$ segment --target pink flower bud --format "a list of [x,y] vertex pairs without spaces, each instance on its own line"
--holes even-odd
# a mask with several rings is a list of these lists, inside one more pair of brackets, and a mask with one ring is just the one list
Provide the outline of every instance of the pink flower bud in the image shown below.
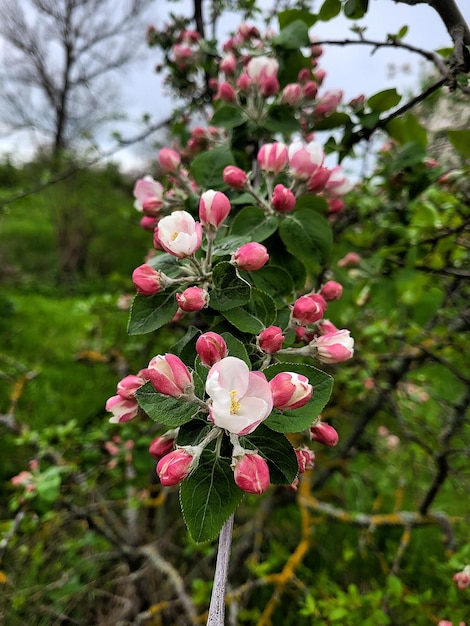
[[142,179],[138,179],[135,184],[133,191],[133,194],[136,199],[134,205],[137,210],[142,211],[147,215],[154,217],[157,215],[163,205],[163,188],[161,184],[153,179],[151,176],[147,175]]
[[324,297],[326,301],[331,301],[335,300],[340,299],[343,293],[343,289],[342,285],[335,281],[330,280],[326,282],[320,289],[320,294]]
[[338,267],[343,268],[348,268],[357,267],[361,264],[361,259],[360,255],[354,252],[349,252],[341,259],[337,263]]
[[[321,99],[318,100],[314,110],[314,114],[316,118],[321,118],[331,114],[335,111],[342,100],[343,96],[343,91],[339,90],[332,90],[325,92]],[[322,70],[319,70],[314,74],[320,84],[325,76]]]
[[234,254],[232,257],[232,261],[239,269],[247,271],[254,271],[258,270],[266,264],[269,258],[269,257],[266,247],[259,243],[255,242],[251,242],[241,246]]
[[[324,335],[328,333],[333,333],[338,331],[339,330],[331,321],[326,319],[322,319],[317,322],[316,325],[318,332],[322,335]],[[310,340],[310,342],[313,338],[313,336]]]
[[257,342],[260,349],[269,354],[272,354],[280,350],[282,347],[283,342],[285,338],[280,327],[276,326],[271,326],[260,332],[257,338]]
[[141,370],[142,377],[150,381],[153,385],[156,391],[162,394],[174,397],[178,397],[193,389],[193,379],[187,367],[176,355],[170,354],[159,355],[151,359],[148,368]]
[[187,288],[184,292],[176,294],[176,298],[179,308],[185,312],[193,312],[198,311],[207,306],[209,299],[209,295],[207,291],[201,288],[195,286]]
[[110,423],[120,423],[129,421],[135,418],[138,414],[139,409],[137,401],[135,398],[128,399],[124,398],[120,395],[115,395],[108,399],[105,406],[106,410],[114,415],[109,420]]
[[457,573],[453,576],[453,580],[456,584],[458,588],[462,590],[470,587],[470,565],[466,565],[463,570]]
[[264,144],[260,149],[257,156],[257,161],[260,169],[268,173],[273,173],[277,174],[283,170],[287,163],[288,157],[287,147],[281,143],[277,142],[273,143]]
[[345,203],[341,200],[337,198],[332,198],[328,199],[328,212],[330,215],[334,215],[343,211],[345,206]]
[[337,431],[330,425],[326,423],[322,422],[318,422],[310,428],[310,436],[313,441],[316,441],[329,447],[333,447],[337,445],[339,438]]
[[119,381],[117,385],[117,391],[118,395],[125,399],[130,400],[135,399],[135,394],[136,390],[142,386],[146,382],[142,377],[134,375],[128,375]]
[[324,298],[319,294],[308,294],[300,297],[295,301],[292,312],[292,319],[301,325],[310,324],[316,322],[322,318],[327,308],[327,304]]
[[159,153],[158,158],[159,163],[161,168],[164,173],[176,173],[178,170],[181,162],[181,158],[179,154],[176,150],[169,148],[162,148]]
[[186,478],[194,467],[194,457],[183,449],[177,449],[162,457],[158,463],[156,468],[156,472],[160,479],[161,484],[165,486],[172,486],[178,484]]
[[227,348],[225,340],[219,334],[210,331],[199,336],[196,342],[196,351],[200,358],[202,363],[208,367],[212,367],[216,363],[227,356]]
[[150,296],[156,294],[162,287],[162,273],[156,270],[151,266],[147,264],[142,264],[133,271],[132,276],[132,280],[138,293],[145,296]]
[[333,194],[337,196],[341,196],[347,193],[351,188],[351,184],[349,180],[346,176],[341,166],[336,166],[330,170],[330,174],[327,182],[325,186],[326,190]]
[[141,218],[140,223],[140,225],[143,229],[153,233],[158,223],[158,218],[145,215]]
[[224,222],[231,210],[231,205],[227,196],[221,192],[210,189],[203,193],[200,198],[199,209],[199,217],[202,224],[206,226],[211,226],[217,229]]
[[343,362],[352,358],[354,351],[354,340],[350,335],[350,330],[343,329],[332,333],[327,333],[318,337],[311,342],[311,346],[316,347],[316,358],[323,363],[331,364]]
[[247,453],[240,458],[235,460],[234,467],[234,479],[237,486],[245,492],[255,494],[262,494],[268,488],[270,481],[269,469],[266,461],[260,455]]
[[294,208],[296,203],[296,199],[292,191],[281,184],[279,184],[274,187],[272,198],[272,204],[274,209],[282,213],[286,213],[292,211]]
[[302,99],[302,88],[300,84],[296,83],[290,83],[284,87],[283,92],[282,90],[281,100],[291,106],[296,106]]
[[306,446],[302,446],[304,447],[295,449],[295,451],[297,458],[299,470],[299,473],[304,473],[308,469],[312,469],[315,465],[315,452]]
[[255,84],[262,88],[266,84],[269,79],[277,79],[278,63],[276,59],[264,56],[259,56],[257,57],[253,57],[248,63],[246,69],[247,74]]
[[228,75],[232,75],[236,70],[237,62],[236,58],[234,54],[230,52],[221,60],[219,67],[221,71]]
[[242,73],[237,80],[236,84],[238,89],[242,92],[247,92],[251,86],[252,82],[251,78],[246,73]]
[[318,69],[314,71],[314,78],[318,85],[322,85],[323,82],[326,77],[326,71],[323,69]]
[[248,180],[247,174],[241,169],[235,166],[230,165],[224,168],[223,173],[223,179],[226,184],[233,188],[238,189],[243,189],[246,184]]
[[288,149],[288,156],[289,166],[292,176],[299,180],[309,180],[315,172],[322,166],[325,157],[322,146],[319,143],[311,142],[305,146],[299,142],[293,142]]
[[215,96],[214,95],[214,100],[220,100],[230,103],[235,102],[236,98],[236,93],[233,87],[230,83],[226,82],[219,83],[217,92]]
[[160,459],[169,453],[174,449],[176,439],[175,438],[176,430],[171,430],[164,434],[155,438],[152,442],[149,447],[149,454],[156,460]]
[[309,179],[307,185],[307,190],[311,192],[320,193],[324,190],[330,176],[330,169],[323,167],[319,167],[313,174]]
[[318,91],[318,86],[317,82],[313,81],[307,81],[304,85],[303,90],[303,94],[306,99],[311,100],[315,99],[316,96]]
[[309,382],[307,377],[293,372],[281,372],[274,377],[269,383],[273,397],[273,407],[283,410],[291,410],[299,408],[305,405],[311,399],[313,392],[313,387]]
[[279,90],[280,86],[276,76],[266,76],[263,80],[261,84],[261,92],[265,98],[277,94]]
[[298,81],[303,84],[307,81],[310,80],[311,74],[309,69],[307,68],[303,68],[299,71],[298,76]]

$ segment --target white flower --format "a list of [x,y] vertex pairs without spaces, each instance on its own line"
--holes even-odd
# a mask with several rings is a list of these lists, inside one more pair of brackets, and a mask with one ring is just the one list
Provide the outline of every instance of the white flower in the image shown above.
[[192,255],[201,245],[202,237],[202,228],[200,223],[195,221],[193,217],[187,212],[182,210],[173,211],[169,216],[162,218],[158,223],[156,231],[156,238],[164,250],[173,255],[180,258]]

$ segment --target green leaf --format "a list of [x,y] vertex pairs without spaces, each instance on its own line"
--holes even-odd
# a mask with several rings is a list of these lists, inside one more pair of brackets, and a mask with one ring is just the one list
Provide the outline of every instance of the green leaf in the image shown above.
[[406,25],[405,25],[401,27],[396,36],[398,40],[399,39],[403,39],[406,35],[408,33],[409,27]]
[[246,349],[244,344],[230,333],[225,332],[221,335],[226,343],[229,355],[236,357],[244,361],[248,366],[251,370],[251,365],[249,357]]
[[155,269],[160,271],[172,278],[180,277],[181,272],[181,268],[180,259],[171,254],[164,252],[155,254],[157,255],[145,262],[151,266]]
[[317,20],[317,16],[313,14],[308,11],[301,9],[288,9],[283,11],[278,14],[278,21],[280,30],[284,29],[288,25],[293,22],[299,20],[305,23],[309,27],[313,26]]
[[230,255],[236,251],[240,246],[252,240],[246,235],[231,235],[222,237],[214,242],[213,256],[225,256]]
[[324,130],[328,130],[352,124],[351,119],[349,115],[343,112],[334,112],[322,119],[314,122],[313,126],[314,130],[320,131]]
[[292,296],[295,288],[294,283],[289,273],[284,268],[272,265],[267,265],[252,273],[251,278],[255,286],[259,289],[269,294],[274,298]]
[[224,317],[240,331],[253,334],[257,334],[266,327],[274,323],[276,316],[276,305],[273,299],[267,293],[255,288],[252,291],[250,301],[244,306],[231,309],[224,312]]
[[296,200],[295,210],[303,209],[307,209],[319,211],[323,213],[327,211],[328,207],[328,203],[324,198],[317,195],[313,193],[307,193]]
[[268,111],[267,117],[263,121],[262,126],[268,130],[275,133],[277,132],[288,135],[300,130],[300,124],[295,116],[291,107],[287,105],[273,105]]
[[301,47],[311,45],[308,32],[308,25],[302,20],[296,19],[296,20],[289,22],[273,40],[272,39],[273,44],[281,47],[287,49],[297,50]]
[[177,398],[166,396],[156,392],[151,382],[147,382],[137,390],[135,395],[139,405],[152,420],[170,427],[175,428],[191,420],[201,411],[201,407],[197,403],[185,401],[181,398]]
[[402,145],[394,157],[391,166],[393,170],[400,170],[407,167],[410,167],[422,162],[426,155],[426,151],[422,144],[414,141]]
[[270,236],[277,230],[278,224],[278,218],[273,216],[267,217],[261,208],[253,206],[249,206],[242,209],[236,216],[231,226],[231,234],[238,236],[249,235],[251,240],[257,242],[262,242]]
[[453,146],[459,153],[462,157],[466,158],[470,158],[470,130],[464,129],[460,130],[448,130],[447,133],[449,140]]
[[60,494],[61,481],[60,468],[56,467],[49,467],[39,475],[36,481],[36,487],[37,493],[40,499],[49,504],[50,504],[56,501]]
[[248,120],[242,110],[235,106],[226,104],[219,107],[215,112],[210,120],[210,124],[214,126],[222,127],[227,129],[231,129],[241,125]]
[[293,255],[304,261],[324,261],[328,260],[332,243],[332,234],[330,226],[324,217],[317,213],[308,209],[299,209],[288,215],[281,223],[279,230],[279,234],[287,249]]
[[198,445],[206,437],[210,430],[214,427],[213,423],[202,419],[196,418],[180,426],[177,437],[176,442],[178,446]]
[[359,19],[364,16],[368,9],[368,0],[347,0],[343,8],[345,16],[349,19]]
[[334,18],[340,13],[341,9],[341,0],[325,0],[321,7],[318,15],[318,19],[324,21],[328,21]]
[[128,333],[131,335],[144,334],[156,330],[171,321],[178,308],[175,296],[175,290],[159,292],[153,296],[145,296],[137,294],[132,304],[128,326]]
[[206,189],[215,189],[226,188],[222,175],[223,171],[226,166],[235,164],[235,160],[230,150],[224,147],[217,147],[197,155],[192,162],[190,172],[197,184]]
[[402,144],[408,143],[413,141],[420,143],[423,147],[427,147],[427,131],[420,123],[416,117],[411,113],[407,113],[407,114],[398,118],[395,118],[386,125],[386,130],[392,138]]
[[210,540],[217,536],[225,522],[235,510],[244,494],[235,484],[232,469],[230,465],[231,459],[217,456],[206,448],[202,455],[198,466],[180,486],[180,500],[184,518],[189,532],[193,540],[198,543]]
[[367,100],[367,104],[372,112],[383,112],[388,110],[394,107],[399,103],[401,99],[400,95],[394,87],[390,89],[384,90],[373,95]]
[[298,462],[292,445],[286,437],[282,434],[272,430],[263,424],[257,427],[255,431],[249,435],[240,437],[240,442],[243,447],[258,450],[259,454],[267,460],[270,473],[270,483],[278,485],[290,485],[298,474]]
[[298,409],[287,411],[281,411],[275,410],[263,423],[273,430],[284,433],[289,432],[300,432],[310,427],[310,426],[326,405],[330,397],[333,386],[333,378],[324,372],[312,366],[301,363],[282,363],[267,367],[263,372],[269,381],[277,374],[285,371],[298,373],[307,377],[310,383],[313,387],[313,392],[312,397],[306,405]]
[[228,262],[219,262],[213,269],[213,281],[214,287],[210,293],[210,306],[218,311],[226,311],[233,308],[238,307],[250,301],[251,287],[245,280],[240,279],[234,266]]

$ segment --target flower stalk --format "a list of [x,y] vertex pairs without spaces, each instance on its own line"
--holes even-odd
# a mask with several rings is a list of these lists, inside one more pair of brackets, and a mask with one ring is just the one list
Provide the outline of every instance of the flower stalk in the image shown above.
[[228,568],[231,548],[234,514],[232,514],[225,523],[220,532],[214,580],[208,617],[207,626],[224,626],[225,622],[225,601],[228,573]]

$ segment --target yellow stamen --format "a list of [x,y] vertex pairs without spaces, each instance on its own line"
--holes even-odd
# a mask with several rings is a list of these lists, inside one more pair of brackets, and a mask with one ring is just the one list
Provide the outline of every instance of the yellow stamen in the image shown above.
[[230,393],[231,401],[230,414],[237,414],[241,407],[241,403],[240,402],[237,398],[237,391],[233,389]]
[[179,233],[176,230],[171,236],[171,240],[174,241],[177,237]]

